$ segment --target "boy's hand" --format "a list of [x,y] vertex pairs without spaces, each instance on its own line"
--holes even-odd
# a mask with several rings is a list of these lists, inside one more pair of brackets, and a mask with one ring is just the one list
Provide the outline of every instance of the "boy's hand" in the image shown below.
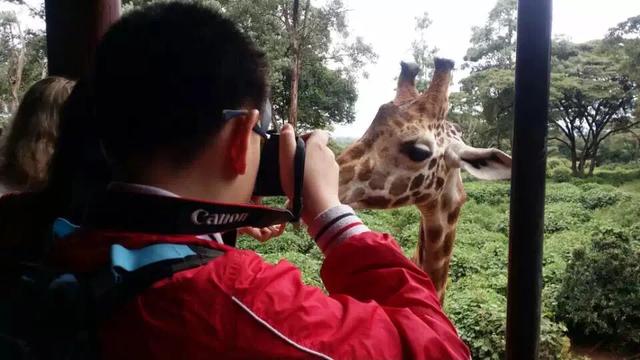
[[[303,200],[302,218],[308,225],[317,216],[329,208],[340,205],[338,194],[339,180],[339,167],[335,160],[335,155],[327,146],[329,137],[327,131],[314,131],[306,137],[306,154],[303,193]],[[296,146],[295,134],[291,125],[287,124],[280,130],[280,172],[283,188],[288,197],[292,200],[294,183],[293,164]]]
[[248,235],[257,240],[261,242],[265,242],[275,237],[281,236],[285,229],[286,224],[280,224],[263,228],[245,227],[238,229],[238,234],[244,234]]

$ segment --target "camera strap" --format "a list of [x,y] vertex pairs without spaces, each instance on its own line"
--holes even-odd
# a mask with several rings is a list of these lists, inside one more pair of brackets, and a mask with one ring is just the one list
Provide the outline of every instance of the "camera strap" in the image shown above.
[[289,210],[256,205],[216,203],[190,199],[132,192],[109,191],[96,198],[86,212],[83,227],[89,229],[171,235],[197,235],[217,233],[222,233],[244,227],[265,227],[277,224],[296,221],[296,216]]

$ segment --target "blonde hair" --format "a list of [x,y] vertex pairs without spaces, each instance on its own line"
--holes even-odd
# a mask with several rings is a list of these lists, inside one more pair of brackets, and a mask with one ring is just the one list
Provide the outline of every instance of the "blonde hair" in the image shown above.
[[20,191],[41,189],[46,183],[49,163],[57,140],[59,118],[62,106],[69,95],[74,85],[73,81],[59,77],[47,77],[33,84],[25,94],[11,123],[0,149],[0,177],[8,185]]

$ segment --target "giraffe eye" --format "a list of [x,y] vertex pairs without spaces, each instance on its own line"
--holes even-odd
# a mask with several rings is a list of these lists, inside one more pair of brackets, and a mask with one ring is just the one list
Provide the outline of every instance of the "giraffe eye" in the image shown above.
[[401,152],[406,155],[410,159],[415,162],[421,162],[426,160],[432,156],[431,150],[426,144],[412,142],[408,142],[401,145]]

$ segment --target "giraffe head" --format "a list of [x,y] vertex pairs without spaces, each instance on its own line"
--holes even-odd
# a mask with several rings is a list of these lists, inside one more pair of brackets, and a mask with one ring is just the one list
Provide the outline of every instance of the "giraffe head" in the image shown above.
[[434,75],[428,89],[421,95],[415,87],[415,78],[419,71],[417,64],[402,63],[395,100],[381,106],[366,133],[338,157],[340,168],[340,197],[342,202],[358,208],[371,208],[386,209],[414,204],[418,205],[425,204],[440,197],[447,187],[461,189],[460,168],[464,169],[474,176],[483,179],[505,179],[510,177],[511,159],[508,155],[496,149],[478,149],[464,144],[460,127],[446,120],[448,108],[448,89],[454,64],[450,59],[436,59]]

